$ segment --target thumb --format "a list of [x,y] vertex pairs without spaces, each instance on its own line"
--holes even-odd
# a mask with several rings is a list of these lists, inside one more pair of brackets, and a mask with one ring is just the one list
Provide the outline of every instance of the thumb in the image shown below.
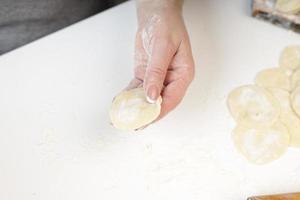
[[175,53],[174,48],[173,49],[171,43],[166,40],[161,39],[154,42],[153,48],[149,56],[148,65],[146,69],[144,80],[144,87],[147,97],[147,99],[149,103],[154,103],[160,95],[163,87],[167,71],[173,57]]

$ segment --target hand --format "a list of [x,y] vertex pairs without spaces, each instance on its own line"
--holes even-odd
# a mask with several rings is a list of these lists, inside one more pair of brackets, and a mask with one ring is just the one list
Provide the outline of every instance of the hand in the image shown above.
[[128,89],[143,86],[147,95],[148,102],[153,102],[161,95],[163,99],[161,112],[159,119],[175,108],[180,102],[184,96],[186,91],[194,76],[194,63],[189,39],[181,13],[181,7],[173,3],[172,5],[168,6],[167,4],[154,6],[141,3],[138,8],[138,15],[139,27],[136,35],[134,79],[129,84]]

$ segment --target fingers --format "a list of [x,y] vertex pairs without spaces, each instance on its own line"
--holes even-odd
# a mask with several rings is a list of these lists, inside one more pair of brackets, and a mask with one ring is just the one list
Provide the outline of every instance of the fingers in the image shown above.
[[156,101],[158,97],[159,97],[162,90],[167,71],[173,57],[176,52],[176,50],[169,41],[162,39],[157,39],[154,42],[153,48],[150,55],[145,73],[144,82],[144,87],[146,92],[147,98],[150,103]]
[[190,83],[190,81],[186,79],[182,78],[183,79],[177,79],[177,80],[170,83],[165,87],[162,94],[163,100],[161,106],[161,111],[160,115],[156,121],[161,119],[162,118],[175,108],[180,103],[183,98]]
[[140,87],[142,86],[143,82],[142,80],[135,78],[134,78],[125,89],[125,90],[129,90]]
[[161,107],[161,113],[158,120],[162,118],[176,107],[180,103],[184,96],[190,84],[194,78],[195,74],[195,70],[194,63],[190,46],[188,41],[186,42],[182,42],[171,64],[172,68],[169,70],[165,79],[165,83],[166,87],[164,89],[162,94],[163,100]]

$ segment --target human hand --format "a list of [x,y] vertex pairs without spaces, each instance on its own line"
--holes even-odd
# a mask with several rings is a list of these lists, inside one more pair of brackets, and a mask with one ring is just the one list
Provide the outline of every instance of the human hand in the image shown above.
[[[185,27],[181,12],[181,7],[180,3],[168,0],[152,1],[145,1],[145,0],[138,4],[138,30],[136,35],[135,48],[135,63],[134,78],[130,83],[127,89],[129,89],[143,86],[147,95],[147,98],[150,103],[157,100],[157,98],[161,95],[163,100],[161,107],[161,113],[158,119],[163,117],[177,106],[185,95],[186,91],[194,76],[194,64],[191,47],[188,34]],[[160,2],[157,4],[152,2]]]

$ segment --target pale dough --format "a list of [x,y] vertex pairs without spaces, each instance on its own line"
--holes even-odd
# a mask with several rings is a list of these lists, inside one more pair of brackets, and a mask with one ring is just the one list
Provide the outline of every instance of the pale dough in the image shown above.
[[299,69],[295,71],[291,77],[291,88],[292,90],[296,89],[296,88],[300,83],[300,69]]
[[300,120],[295,113],[292,108],[290,98],[290,94],[288,91],[276,88],[271,88],[273,89],[269,89],[273,95],[278,101],[280,104],[281,109],[280,116],[280,120],[287,128],[291,138],[290,143],[291,146],[296,147],[300,147]]
[[235,145],[240,152],[251,162],[255,164],[265,164],[275,160],[279,158],[287,149],[289,145],[289,140],[290,138],[287,129],[282,123],[278,122],[270,127],[266,128],[254,128],[248,127],[241,125],[237,125],[233,132],[233,140]]
[[297,114],[299,117],[300,115],[300,87],[298,87],[292,92],[291,97],[292,106],[294,110]]
[[[287,46],[281,53],[279,61],[280,68],[271,68],[258,72],[255,78],[255,85],[248,85],[237,88],[230,93],[227,100],[227,103],[231,114],[237,123],[237,127],[233,130],[233,140],[238,150],[251,162],[257,164],[265,164],[277,159],[286,151],[289,146],[300,148],[300,45]],[[297,1],[277,0],[277,9],[285,9],[286,12],[293,12],[298,9],[300,10],[300,0]]]
[[122,130],[135,130],[147,125],[155,120],[160,114],[162,98],[160,97],[155,103],[151,104],[147,102],[145,93],[143,88],[138,88],[122,92],[114,98],[112,105],[110,109],[110,114],[111,122],[115,128]]
[[279,103],[281,112],[292,112],[292,109],[290,99],[290,93],[288,91],[278,88],[270,88],[268,89],[278,102]]
[[256,76],[255,79],[255,83],[259,86],[267,88],[279,88],[287,90],[290,90],[290,82],[289,75],[288,71],[285,70],[281,68],[271,68],[259,72]]
[[290,146],[300,148],[300,120],[294,112],[289,112],[285,113],[282,113],[280,116],[280,120],[288,129],[290,137],[291,137],[290,142]]
[[298,13],[300,10],[300,0],[277,0],[276,3],[276,8],[277,10],[285,13],[294,14]]
[[300,112],[300,87],[297,87],[293,92],[290,99],[292,99],[291,100],[293,111],[295,111],[297,113],[293,116],[289,115],[285,117],[285,122],[289,128],[292,137],[291,144],[292,146],[300,148],[300,118],[299,120]]
[[237,88],[230,93],[228,97],[228,106],[231,113],[234,119],[239,123],[248,126],[253,126],[257,127],[262,126],[271,126],[274,122],[278,120],[280,112],[280,106],[278,102],[269,91],[263,88],[253,85],[248,85]]
[[279,62],[280,66],[280,67],[288,69],[295,70],[300,67],[300,46],[287,46],[282,52],[280,56]]

